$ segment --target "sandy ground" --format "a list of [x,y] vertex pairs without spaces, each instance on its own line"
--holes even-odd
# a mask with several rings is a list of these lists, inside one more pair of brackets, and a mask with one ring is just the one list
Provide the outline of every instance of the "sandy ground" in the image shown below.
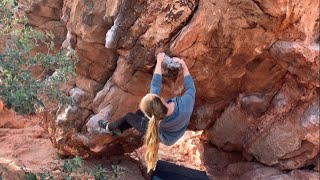
[[[26,170],[36,174],[49,171],[54,177],[54,179],[63,179],[68,173],[63,172],[63,165],[66,159],[61,159],[49,139],[45,130],[40,125],[40,118],[36,116],[20,116],[9,110],[4,110],[0,108],[0,175],[3,180],[12,180],[19,179],[19,176],[24,177]],[[126,179],[129,177],[134,180],[139,180],[144,179],[139,166],[140,164],[128,156],[103,157],[95,157],[82,161],[82,166],[75,173],[70,174],[78,179],[94,179],[92,175],[94,171],[105,172],[103,174],[111,179],[118,175],[118,179]],[[114,167],[119,167],[119,172],[115,171]]]
[[14,112],[6,110],[2,110],[0,113],[0,164],[5,167],[12,171],[21,172],[21,168],[26,168],[26,170],[31,170],[34,172],[40,172],[42,167],[50,168],[54,166],[53,162],[58,159],[57,152],[53,147],[45,132],[39,124],[39,118],[36,116],[17,116]]

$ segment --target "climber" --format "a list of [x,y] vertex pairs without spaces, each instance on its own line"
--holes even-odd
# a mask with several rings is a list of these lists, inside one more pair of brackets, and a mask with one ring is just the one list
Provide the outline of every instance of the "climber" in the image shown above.
[[98,121],[99,127],[104,128],[107,133],[115,133],[118,129],[122,132],[127,129],[133,127],[141,133],[145,135],[144,142],[146,146],[146,151],[145,158],[148,170],[154,169],[156,164],[159,145],[159,142],[169,146],[175,143],[178,139],[182,137],[188,125],[193,109],[195,98],[195,86],[185,62],[182,59],[174,57],[173,60],[181,64],[183,70],[185,91],[182,96],[178,96],[167,100],[164,100],[160,95],[162,80],[162,69],[161,67],[165,54],[160,52],[157,56],[157,61],[150,87],[150,93],[143,97],[139,105],[139,110],[135,113],[128,113],[114,122],[108,122],[101,120]]

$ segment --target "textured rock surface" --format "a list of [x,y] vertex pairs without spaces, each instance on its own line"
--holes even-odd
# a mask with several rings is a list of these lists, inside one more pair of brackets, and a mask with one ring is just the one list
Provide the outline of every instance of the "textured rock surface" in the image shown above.
[[[48,138],[48,135],[44,129],[40,126],[39,122],[40,118],[37,116],[27,115],[29,116],[23,116],[17,115],[12,111],[5,109],[0,110],[0,148],[1,146],[0,155],[1,176],[3,179],[7,179],[14,180],[19,179],[17,175],[21,175],[22,178],[24,174],[22,167],[26,167],[34,172],[41,172],[42,168],[50,168],[54,165],[52,163],[57,157],[57,149],[52,148],[52,144]],[[3,171],[3,167],[8,168],[9,172],[4,170]]]
[[[43,0],[19,0],[18,8],[23,11],[26,15],[29,21],[29,24],[35,28],[35,29],[54,34],[52,35],[55,37],[52,39],[55,45],[55,49],[58,50],[60,47],[66,36],[67,31],[66,30],[66,26],[60,21],[62,13],[63,0],[55,0],[51,1]],[[45,51],[46,50],[45,46],[41,46],[35,50]]]
[[[320,177],[318,172],[311,171],[306,169],[304,170],[282,171],[274,167],[269,167],[257,162],[245,162],[245,160],[239,152],[227,152],[220,150],[206,142],[199,139],[203,131],[193,132],[195,131],[187,131],[183,137],[172,146],[168,146],[160,145],[159,159],[190,168],[206,171],[210,179],[219,179],[228,180],[239,179],[243,180],[264,179],[286,179],[290,180],[295,179],[301,179],[316,180]],[[129,155],[140,162],[144,162],[144,147],[141,147]]]
[[[137,139],[142,138],[134,131],[130,130],[120,137],[107,138],[102,135],[90,133],[99,118],[112,121],[128,112],[136,110],[140,99],[147,92],[155,62],[155,54],[160,51],[184,58],[194,79],[197,91],[195,108],[190,125],[191,129],[204,130],[204,135],[212,144],[227,151],[241,151],[248,160],[255,159],[269,166],[277,166],[283,169],[294,169],[313,163],[319,151],[319,1],[311,0],[300,1],[294,0],[275,1],[252,0],[177,0],[153,1],[131,0],[94,0],[79,1],[63,0],[39,1],[20,1],[21,8],[26,11],[32,25],[42,28],[44,24],[61,19],[68,30],[56,40],[65,48],[70,47],[76,49],[81,61],[77,64],[77,76],[74,81],[70,81],[70,95],[76,99],[76,105],[60,111],[55,119],[48,118],[49,130],[52,141],[62,154],[69,155],[81,154],[86,157],[91,151],[124,152],[139,146]],[[164,97],[178,96],[183,90],[182,77],[175,81],[165,78],[162,93]],[[278,176],[278,171],[267,170],[270,176]],[[51,22],[52,27],[60,27]],[[65,38],[63,44],[59,38]],[[288,178],[289,174],[280,178]]]

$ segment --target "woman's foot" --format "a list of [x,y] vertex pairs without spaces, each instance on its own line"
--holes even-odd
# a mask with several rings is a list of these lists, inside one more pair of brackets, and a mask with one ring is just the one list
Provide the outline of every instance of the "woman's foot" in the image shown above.
[[103,120],[99,120],[98,123],[99,127],[105,129],[106,129],[106,127],[108,123],[108,122]]
[[107,125],[108,127],[108,122],[103,120],[99,120],[98,122],[98,126],[104,130],[106,134],[111,134],[111,132],[108,128]]
[[108,127],[109,122],[108,124],[108,122],[103,120],[99,120],[98,123],[99,127],[105,130],[105,133],[110,134],[112,133],[112,135],[119,136],[122,132],[118,129],[117,129],[110,131]]

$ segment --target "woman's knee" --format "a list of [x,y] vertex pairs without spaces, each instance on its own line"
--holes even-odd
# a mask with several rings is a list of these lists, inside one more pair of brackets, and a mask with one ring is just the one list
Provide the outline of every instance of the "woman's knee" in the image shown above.
[[133,117],[135,114],[131,112],[130,112],[126,114],[126,117]]

